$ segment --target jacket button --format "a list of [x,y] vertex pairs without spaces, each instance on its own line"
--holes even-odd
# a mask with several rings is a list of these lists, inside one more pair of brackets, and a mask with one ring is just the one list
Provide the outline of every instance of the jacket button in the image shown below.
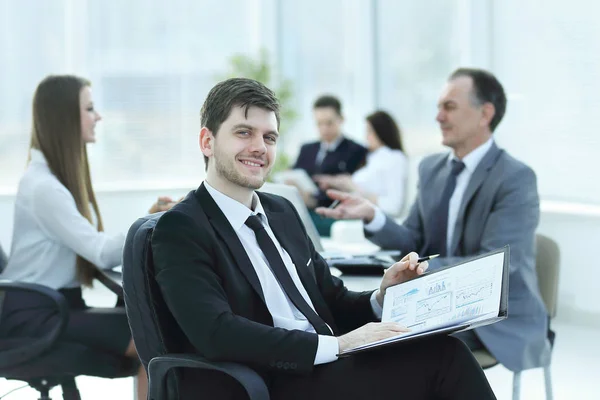
[[285,362],[283,365],[283,369],[286,370],[288,370],[290,368],[290,364],[289,362]]
[[277,368],[282,368],[283,363],[281,362],[283,361],[278,361],[276,364]]
[[275,361],[270,361],[269,365],[272,367],[275,367],[276,364]]
[[290,364],[290,368],[294,370],[297,368],[297,363],[293,362],[291,363]]

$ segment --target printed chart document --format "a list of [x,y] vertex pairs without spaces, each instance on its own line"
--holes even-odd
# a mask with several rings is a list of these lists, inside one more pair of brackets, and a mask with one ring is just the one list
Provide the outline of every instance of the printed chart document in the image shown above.
[[293,169],[291,170],[282,171],[277,173],[273,176],[273,180],[277,183],[286,183],[286,181],[291,181],[295,183],[300,189],[306,192],[313,193],[318,193],[318,188],[314,181],[310,177],[306,171],[302,169]]
[[382,322],[396,322],[410,329],[412,331],[389,338],[349,349],[339,354],[340,357],[378,347],[434,334],[451,333],[493,323],[506,318],[507,310],[509,248],[507,247],[486,254],[456,265],[443,268],[387,289],[384,299]]

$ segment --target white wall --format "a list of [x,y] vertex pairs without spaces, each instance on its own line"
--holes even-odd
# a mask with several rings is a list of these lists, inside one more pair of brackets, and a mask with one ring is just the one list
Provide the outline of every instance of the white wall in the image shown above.
[[[542,213],[539,232],[554,238],[559,244],[561,251],[561,272],[559,290],[559,318],[600,326],[600,304],[597,300],[598,281],[600,283],[600,263],[594,255],[597,248],[600,244],[600,209],[592,208],[584,209],[575,205],[544,202],[542,206]],[[99,192],[98,199],[107,232],[125,232],[137,217],[144,215],[152,202],[160,195],[169,195],[177,199],[192,189],[178,189],[165,191],[145,190]],[[0,242],[6,251],[10,248],[14,200],[14,195],[0,195]]]

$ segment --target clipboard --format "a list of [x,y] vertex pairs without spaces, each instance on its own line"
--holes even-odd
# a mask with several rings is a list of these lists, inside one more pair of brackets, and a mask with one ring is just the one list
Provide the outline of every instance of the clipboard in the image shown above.
[[[500,296],[497,309],[478,315],[468,315],[461,318],[455,318],[446,322],[430,326],[424,330],[417,330],[389,338],[348,349],[338,354],[337,357],[346,357],[373,349],[421,339],[432,335],[449,334],[467,330],[498,322],[507,318],[508,314],[509,260],[510,256],[509,245],[457,264],[445,267],[429,273],[424,274],[410,281],[394,286],[398,292],[403,284],[408,288],[413,288],[419,285],[418,281],[426,279],[430,282],[436,277],[451,276],[459,277],[461,272],[466,272],[469,265],[473,268],[477,265],[477,261],[503,254],[502,266],[498,269],[502,272],[499,278],[496,274],[492,283],[500,284]],[[460,309],[464,306],[456,307],[459,303],[459,298],[463,299],[470,294],[462,288],[462,292],[457,290],[448,291],[455,301],[453,310],[459,309],[458,315],[468,309]],[[385,302],[391,301],[387,291],[384,301],[384,311],[386,306]],[[433,297],[440,296],[437,292]],[[454,268],[463,268],[463,271]]]

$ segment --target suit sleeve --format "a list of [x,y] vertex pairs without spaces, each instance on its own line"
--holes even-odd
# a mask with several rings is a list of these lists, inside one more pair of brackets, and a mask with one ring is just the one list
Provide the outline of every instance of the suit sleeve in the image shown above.
[[523,265],[535,265],[535,231],[539,222],[539,200],[535,173],[528,167],[518,171],[505,179],[499,188],[490,214],[485,222],[480,248],[478,252],[467,257],[443,257],[429,261],[430,268],[437,268],[458,263],[474,256],[488,252],[506,245],[510,245],[510,267],[511,273]]
[[[411,207],[408,215],[403,224],[399,224],[387,215],[383,228],[375,232],[364,230],[365,237],[383,249],[399,250],[404,254],[423,248],[424,240],[423,234],[424,230],[423,221],[420,211],[419,204],[419,195],[418,195]],[[424,163],[421,163],[419,168],[420,172],[418,176],[422,177],[421,169]]]
[[368,152],[367,148],[357,143],[354,143],[354,148],[351,156],[348,161],[348,167],[347,172],[352,173],[356,172],[359,168],[365,165],[366,161],[366,157]]
[[152,249],[156,272],[156,279],[166,303],[174,317],[189,340],[199,353],[211,360],[240,362],[265,370],[282,371],[275,368],[277,364],[289,363],[290,367],[289,372],[304,374],[312,372],[319,337],[315,334],[296,330],[287,330],[258,323],[233,313],[222,285],[222,279],[218,273],[214,253],[215,249],[200,228],[190,216],[177,210],[172,210],[164,214],[157,224],[152,237]]
[[303,158],[305,157],[305,153],[307,150],[307,149],[306,145],[303,145],[300,150],[299,154],[293,167],[293,169],[298,169],[298,168],[302,169],[306,169],[306,166],[304,165]]

